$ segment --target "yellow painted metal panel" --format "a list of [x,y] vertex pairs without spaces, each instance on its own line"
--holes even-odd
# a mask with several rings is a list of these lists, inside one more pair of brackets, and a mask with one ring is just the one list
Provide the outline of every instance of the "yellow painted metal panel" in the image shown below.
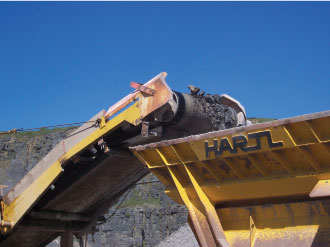
[[[212,229],[214,241],[220,246],[226,246],[226,241],[232,246],[276,247],[281,246],[330,246],[330,192],[328,182],[330,178],[330,111],[314,114],[299,117],[205,134],[131,148],[133,152],[150,168],[152,172],[166,181],[166,193],[176,201],[185,204],[190,209],[193,203],[204,216],[194,217],[190,216],[194,230],[202,246],[208,246],[205,242],[201,240],[200,235],[208,229]],[[197,221],[203,217],[208,219],[208,225],[203,229],[196,229]],[[312,200],[311,195],[324,196],[323,200]],[[216,239],[225,235],[225,242],[221,243]],[[215,228],[214,222],[218,222],[223,231],[219,227]],[[167,177],[172,177],[175,181],[173,182]],[[214,216],[214,210],[218,213]]]
[[115,117],[110,121],[106,123],[104,127],[95,131],[90,135],[74,146],[69,150],[57,161],[52,165],[34,181],[31,185],[26,188],[24,192],[19,195],[15,200],[8,205],[4,204],[3,215],[4,220],[13,222],[13,227],[33,204],[38,197],[54,182],[55,178],[59,175],[62,170],[61,164],[64,163],[82,150],[94,143],[101,138],[104,134],[108,132],[113,128],[123,122],[123,121],[134,122],[134,118],[139,117],[140,113],[136,105],[136,103],[124,112]]
[[57,161],[48,169],[36,180],[19,196],[11,203],[8,205],[4,205],[3,216],[4,220],[12,222],[14,226],[21,218],[26,212],[33,204],[38,197],[45,191],[62,171],[63,170],[61,166],[60,162]]
[[[173,97],[172,92],[164,80],[166,73],[162,73],[145,84],[149,87],[156,90],[155,96],[145,96],[140,91],[134,92],[132,97],[128,97],[132,105],[125,109],[120,113],[118,115],[114,116],[117,112],[127,105],[124,101],[119,103],[117,108],[112,106],[111,113],[107,115],[107,119],[103,117],[100,123],[100,128],[96,130],[88,136],[68,150],[60,159],[49,166],[40,176],[27,186],[25,190],[20,194],[8,205],[1,200],[1,212],[2,220],[12,222],[12,229],[33,205],[44,192],[50,187],[62,170],[62,166],[68,161],[88,147],[100,140],[105,135],[123,123],[127,122],[135,126],[141,123],[142,119],[141,118],[146,116],[152,112],[165,104]],[[7,227],[0,227],[4,234],[11,230]]]

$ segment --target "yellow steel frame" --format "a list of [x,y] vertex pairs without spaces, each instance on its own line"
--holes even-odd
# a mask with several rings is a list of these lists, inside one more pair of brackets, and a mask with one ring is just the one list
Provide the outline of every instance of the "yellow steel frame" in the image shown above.
[[1,201],[1,211],[2,221],[5,222],[10,223],[9,226],[0,226],[1,232],[3,234],[7,234],[22,218],[40,197],[54,182],[64,170],[63,165],[69,160],[89,146],[94,144],[109,132],[124,122],[128,122],[134,125],[140,124],[142,118],[163,105],[172,97],[172,92],[167,85],[164,79],[167,73],[162,73],[145,84],[150,88],[154,89],[157,93],[153,96],[147,96],[140,92],[134,92],[134,100],[139,99],[128,108],[116,116],[109,120],[103,117],[100,124],[100,128],[96,129],[94,132],[67,151],[61,158],[54,163],[43,173],[36,179],[18,196],[8,205],[3,201]]
[[166,193],[173,198],[176,202],[185,204],[188,209],[192,227],[201,246],[328,246],[330,227],[330,203],[328,199],[330,195],[330,187],[328,183],[330,176],[330,111],[317,114],[244,127],[211,133],[132,148],[133,153],[166,185]]
[[[77,154],[98,140],[109,131],[123,122],[126,121],[134,124],[135,120],[139,118],[140,114],[139,109],[136,102],[135,104],[114,118],[107,122],[103,128],[98,129],[89,136],[80,142],[63,155],[61,159],[57,161],[53,164],[37,179],[33,181],[31,185],[27,187],[25,191],[17,197],[14,201],[7,205],[3,202],[3,218],[5,221],[12,222],[12,226],[14,226],[28,210],[33,204],[36,201],[64,170],[63,171],[62,165],[65,161],[69,160]],[[4,234],[9,228],[3,228]]]

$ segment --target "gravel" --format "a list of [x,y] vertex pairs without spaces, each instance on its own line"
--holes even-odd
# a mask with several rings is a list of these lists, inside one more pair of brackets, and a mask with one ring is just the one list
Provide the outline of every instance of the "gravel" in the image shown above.
[[198,87],[191,85],[188,86],[191,92],[190,94],[199,102],[200,107],[200,111],[208,114],[210,118],[213,128],[213,130],[220,130],[232,128],[237,126],[237,119],[236,112],[233,108],[228,106],[223,103],[219,94],[206,94],[206,96],[204,91],[200,92],[200,90]]
[[197,247],[199,246],[192,231],[191,230],[188,224],[186,224],[180,228],[175,232],[168,237],[155,247],[179,247],[177,246],[184,247]]

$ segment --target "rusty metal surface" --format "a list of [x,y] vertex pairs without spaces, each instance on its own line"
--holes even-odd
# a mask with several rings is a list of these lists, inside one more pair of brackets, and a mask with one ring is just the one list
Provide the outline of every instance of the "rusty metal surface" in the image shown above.
[[147,87],[142,84],[135,82],[132,81],[130,85],[131,87],[136,89],[137,90],[152,96],[155,95],[156,91],[153,89]]
[[109,108],[105,115],[106,120],[107,119],[111,117],[115,114],[134,101],[139,92],[137,91],[130,94],[125,97]]
[[323,117],[330,117],[330,110],[326,111],[315,113],[303,115],[295,117],[277,120],[256,124],[229,129],[225,130],[215,131],[203,134],[180,138],[170,140],[166,140],[154,143],[143,145],[139,145],[129,148],[132,150],[138,151],[142,151],[151,148],[160,147],[175,144],[183,143],[203,139],[207,139],[220,136],[232,135],[233,134],[243,132],[256,130],[286,124],[295,123],[295,122],[311,120]]
[[[17,183],[14,187],[10,189],[2,199],[6,204],[9,204],[20,194],[36,179],[47,169],[48,169],[51,164],[60,158],[63,154],[80,141],[85,138],[98,128],[94,123],[89,122],[81,126],[70,134],[67,138],[63,140],[59,143],[44,157]],[[93,121],[100,117],[102,117],[105,113],[104,109],[97,114],[88,121]]]
[[131,151],[166,185],[165,191],[173,200],[187,206],[191,221],[191,225],[198,239],[201,246],[263,247],[276,246],[329,246],[330,240],[330,212],[329,208],[330,188],[330,110],[291,118],[192,136],[132,147]]
[[142,137],[148,137],[149,133],[149,122],[142,122],[142,124],[141,133]]
[[[32,247],[43,246],[56,237],[63,231],[77,231],[77,234],[83,234],[91,231],[99,217],[105,214],[109,208],[127,189],[148,172],[138,160],[131,153],[128,149],[120,146],[126,140],[137,135],[141,129],[142,119],[169,101],[172,97],[172,92],[165,82],[166,73],[162,73],[143,85],[155,93],[153,97],[140,91],[134,92],[110,108],[106,116],[101,118],[99,128],[93,128],[90,132],[74,141],[68,150],[58,147],[51,159],[46,159],[32,171],[36,176],[27,175],[23,179],[24,183],[18,184],[10,193],[10,197],[7,202],[1,201],[3,215],[13,222],[12,228],[1,227],[0,242],[2,246]],[[47,220],[32,219],[30,212],[38,210],[57,211],[67,213],[88,214],[92,219],[86,223],[75,221],[71,223],[53,222],[53,226],[48,225]],[[110,120],[106,121],[109,116],[116,113],[132,101],[137,102]],[[107,152],[103,147],[102,142],[110,146],[111,150]],[[133,127],[127,128],[129,122]],[[127,131],[123,136],[122,130]]]
[[173,92],[168,86],[165,81],[165,78],[167,74],[163,72],[153,79],[142,86],[144,86],[151,89],[155,91],[155,93],[153,96],[145,95],[141,93],[139,97],[143,97],[143,100],[139,100],[138,103],[139,107],[141,111],[140,118],[144,118],[152,112],[158,109],[165,104],[170,100],[173,98]]
[[[168,102],[172,97],[172,91],[165,82],[165,78],[167,74],[166,72],[163,72],[158,75],[146,83],[142,85],[140,85],[140,89],[142,89],[142,92],[138,90],[128,95],[109,108],[104,117],[107,119],[109,118],[124,108],[134,101],[137,101],[138,107],[140,110],[140,119],[144,118],[149,114],[162,106]],[[147,94],[143,93],[144,89],[145,90],[150,93]],[[139,122],[135,123],[138,124]]]

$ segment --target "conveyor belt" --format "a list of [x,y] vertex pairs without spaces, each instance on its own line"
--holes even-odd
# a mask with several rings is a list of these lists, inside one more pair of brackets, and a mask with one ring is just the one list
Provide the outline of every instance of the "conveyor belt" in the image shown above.
[[[28,174],[1,199],[1,227],[0,244],[4,247],[33,247],[44,246],[54,239],[59,236],[67,236],[67,233],[80,237],[87,233],[95,231],[96,223],[127,189],[149,172],[129,150],[129,146],[200,133],[221,128],[229,128],[246,123],[245,111],[238,102],[226,95],[214,97],[213,102],[208,103],[210,96],[194,95],[188,95],[172,92],[165,82],[166,73],[162,73],[143,85],[134,82],[130,84],[137,90],[109,108],[108,112],[102,111],[60,143],[37,164]],[[227,105],[220,103],[224,100]]]
[[[141,133],[142,122],[148,115],[161,108],[173,97],[173,93],[165,82],[166,73],[161,73],[143,86],[110,108],[107,113],[102,111],[90,120],[98,120],[93,123],[87,123],[79,128],[66,139],[62,141],[33,168],[27,175],[1,199],[1,226],[0,245],[4,247],[31,247],[44,246],[55,238],[66,232],[70,232],[78,236],[94,231],[95,224],[100,216],[104,215],[125,191],[148,172],[124,145],[125,141]],[[150,90],[154,94],[147,94]],[[118,114],[121,109],[125,110]]]

